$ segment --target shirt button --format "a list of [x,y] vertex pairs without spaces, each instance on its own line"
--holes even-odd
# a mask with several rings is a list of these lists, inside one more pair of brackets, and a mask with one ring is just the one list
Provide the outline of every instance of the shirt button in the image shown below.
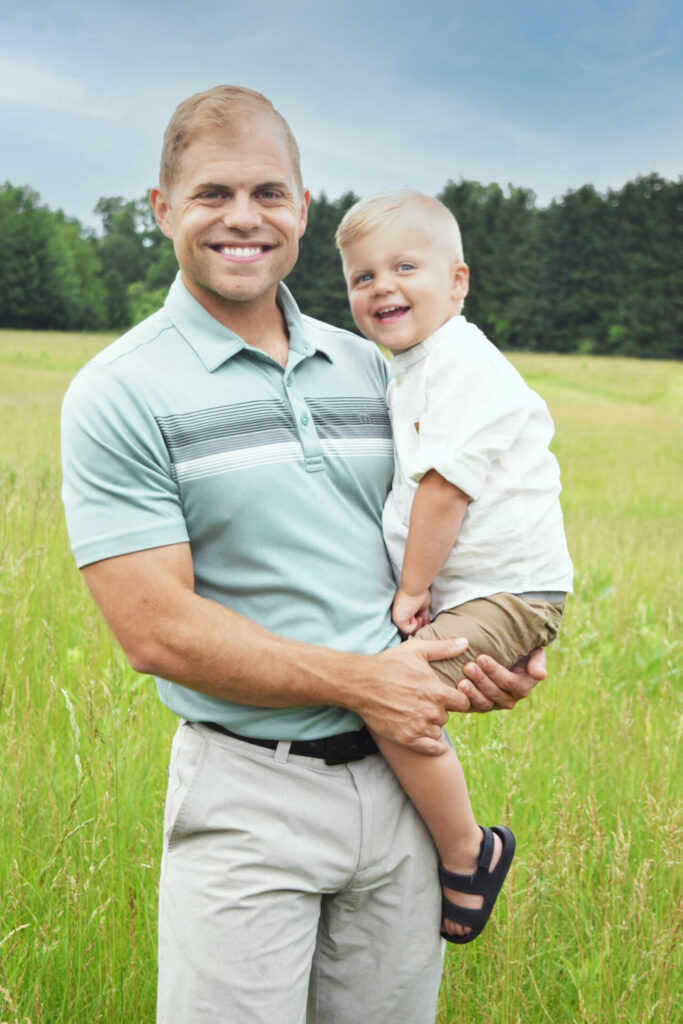
[[305,426],[308,425],[310,417],[307,413],[303,413],[300,418],[301,423]]

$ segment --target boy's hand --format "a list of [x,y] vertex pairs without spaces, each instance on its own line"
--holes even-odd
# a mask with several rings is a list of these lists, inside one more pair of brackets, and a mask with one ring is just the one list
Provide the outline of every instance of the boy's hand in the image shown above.
[[408,595],[400,586],[396,593],[392,607],[392,619],[401,632],[408,636],[413,634],[420,628],[429,622],[430,593],[429,589],[417,595]]

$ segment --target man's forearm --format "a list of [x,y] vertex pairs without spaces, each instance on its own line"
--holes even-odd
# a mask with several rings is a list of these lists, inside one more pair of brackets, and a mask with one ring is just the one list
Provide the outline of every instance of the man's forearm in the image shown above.
[[354,681],[362,672],[361,657],[296,641],[270,633],[252,621],[217,603],[189,592],[170,609],[161,610],[147,639],[128,652],[131,664],[137,671],[157,675],[219,699],[270,707],[307,706],[324,704],[351,707],[354,702]]

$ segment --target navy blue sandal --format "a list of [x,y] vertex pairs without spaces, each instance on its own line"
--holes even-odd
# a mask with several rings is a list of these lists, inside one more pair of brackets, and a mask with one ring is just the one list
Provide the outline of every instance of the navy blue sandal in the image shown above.
[[[442,916],[472,930],[463,935],[449,934],[442,930],[441,935],[449,942],[461,944],[471,942],[481,933],[489,918],[514,856],[516,841],[511,830],[503,826],[488,828],[480,826],[483,836],[480,848],[477,871],[471,875],[449,872],[439,863],[439,878],[442,886],[467,894],[483,896],[483,905],[479,908],[468,908],[453,902],[444,895],[442,902]],[[501,856],[493,871],[489,871],[494,849],[494,833],[500,837],[502,844]]]

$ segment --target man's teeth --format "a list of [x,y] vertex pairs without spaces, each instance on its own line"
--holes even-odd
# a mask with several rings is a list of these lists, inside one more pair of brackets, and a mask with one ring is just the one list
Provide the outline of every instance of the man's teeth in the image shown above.
[[259,255],[263,250],[263,246],[252,247],[222,246],[217,250],[223,254],[244,257]]

